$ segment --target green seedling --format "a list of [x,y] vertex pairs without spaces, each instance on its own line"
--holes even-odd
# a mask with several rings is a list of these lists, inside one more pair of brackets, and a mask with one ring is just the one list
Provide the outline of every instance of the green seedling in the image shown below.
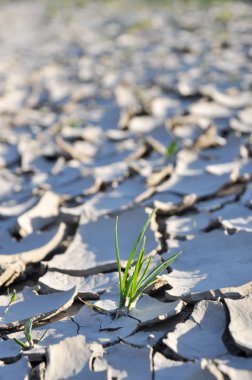
[[68,126],[72,128],[77,128],[81,126],[81,124],[80,120],[75,119],[71,119],[69,120],[68,121]]
[[149,30],[152,28],[152,23],[150,19],[143,19],[141,20],[140,20],[131,25],[130,26],[128,30],[130,32],[144,31]]
[[173,140],[169,145],[166,150],[166,156],[168,159],[173,155],[176,153],[177,149],[177,144],[176,140]]
[[232,20],[234,16],[233,15],[230,11],[226,10],[222,10],[218,15],[217,13],[216,19],[217,21],[227,23],[227,22]]
[[31,317],[30,319],[28,319],[25,325],[25,328],[24,333],[26,341],[24,342],[16,338],[14,338],[15,342],[22,347],[23,350],[28,350],[34,346],[33,340],[32,337],[32,325],[33,321]]
[[16,290],[14,289],[12,294],[11,295],[10,290],[8,287],[7,292],[7,294],[9,298],[9,302],[4,312],[5,315],[8,311],[10,307],[16,300],[17,299],[16,294]]
[[[118,217],[116,218],[115,227],[115,248],[119,279],[119,300],[117,313],[117,317],[121,315],[123,310],[129,311],[136,303],[139,298],[147,288],[155,282],[157,278],[178,256],[180,252],[175,254],[150,271],[149,269],[152,261],[152,257],[144,257],[145,251],[146,238],[145,233],[152,219],[156,212],[154,209],[141,231],[131,251],[123,274],[122,270],[118,239]],[[135,266],[132,268],[132,262],[137,253],[137,258]]]

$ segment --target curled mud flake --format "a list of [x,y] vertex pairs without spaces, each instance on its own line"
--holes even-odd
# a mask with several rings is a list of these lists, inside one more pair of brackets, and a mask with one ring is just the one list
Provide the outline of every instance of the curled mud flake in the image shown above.
[[88,364],[91,356],[91,352],[85,340],[85,336],[79,335],[81,336],[71,337],[67,338],[59,343],[51,346],[47,349],[47,356],[48,364],[45,373],[45,380],[53,380],[72,377],[73,376],[77,379],[85,378],[85,373],[89,371]]
[[158,301],[158,300],[147,295],[143,295],[143,296],[138,302],[136,306],[130,311],[129,315],[139,320],[140,322],[140,326],[147,326],[151,324],[161,323],[161,322],[174,316],[179,313],[182,309],[184,305],[182,301],[177,301],[169,303],[165,303]]
[[[88,222],[84,216],[82,216],[76,235],[64,254],[56,256],[48,262],[48,267],[62,271],[69,274],[85,275],[110,271],[116,269],[116,262],[114,250],[111,246],[111,239],[114,235],[114,216],[102,216],[97,219]],[[122,261],[126,261],[128,253],[132,248],[132,241],[134,241],[136,233],[135,225],[142,226],[146,220],[146,214],[143,208],[136,208],[122,213],[120,217],[120,231],[127,231],[127,236],[121,232],[121,239],[120,243],[122,247]],[[147,238],[146,253],[154,253],[159,245],[155,242],[153,231],[149,230],[146,232]],[[98,239],[97,237],[97,231],[102,231]]]
[[[40,296],[36,294],[33,290],[29,288],[25,288],[21,293],[17,293],[17,302],[13,303],[9,309],[8,313],[4,313],[7,305],[0,306],[0,312],[1,316],[0,329],[3,330],[23,325],[27,319],[33,318],[33,321],[44,320],[61,312],[67,309],[73,303],[76,292],[75,288],[69,290],[65,292],[56,293],[47,295]],[[3,300],[2,302],[7,302]]]
[[44,194],[36,205],[32,208],[17,218],[17,225],[16,229],[19,234],[23,237],[36,231],[46,227],[47,226],[56,221],[59,215],[59,211],[60,199],[58,196],[53,193],[48,191]]
[[190,318],[185,322],[177,325],[174,332],[168,333],[167,337],[162,342],[182,357],[186,359],[192,360],[206,358],[213,358],[227,354],[227,350],[222,341],[222,336],[226,326],[225,312],[222,304],[217,302],[207,301],[200,301],[194,308]]
[[30,368],[29,363],[27,359],[28,358],[21,358],[21,359],[11,364],[0,364],[0,373],[1,379],[6,380],[12,378],[14,379],[17,375],[21,378],[25,380],[29,380]]
[[216,359],[215,362],[221,372],[231,380],[241,379],[242,380],[248,380],[251,378],[252,370],[252,362],[251,358],[237,357],[238,356],[228,355],[224,356],[224,357]]
[[151,380],[152,376],[150,362],[150,352],[149,348],[134,348],[124,344],[120,343],[111,347],[107,348],[104,357],[108,364],[108,375],[112,378],[120,373],[121,378],[125,377],[134,380],[136,380],[143,376],[147,380]]
[[229,314],[230,318],[230,322],[228,328],[236,346],[247,356],[251,356],[252,352],[252,347],[251,342],[248,338],[248,329],[250,325],[251,321],[252,295],[251,294],[241,299],[235,300],[229,299],[225,299],[225,303],[228,309]]
[[[246,287],[245,291],[250,292],[249,282],[251,281],[251,276],[248,268],[248,264],[251,260],[250,253],[251,236],[250,232],[243,231],[239,231],[232,235],[227,235],[223,230],[214,230],[208,233],[200,233],[187,240],[167,240],[168,245],[172,245],[177,249],[181,249],[185,254],[179,256],[172,266],[174,270],[169,275],[169,284],[174,288],[167,291],[167,295],[176,296],[184,298],[190,293],[192,298],[204,299],[206,293],[214,289],[216,294],[218,289],[222,293],[228,293],[228,289],[224,290],[224,288],[232,288],[236,299],[235,293],[244,295],[244,288],[239,291],[239,287]],[[225,268],[225,272],[219,270],[220,267]],[[236,253],[239,252],[239,257]]]
[[48,231],[35,234],[31,234],[19,242],[13,241],[12,240],[12,244],[9,244],[1,248],[0,264],[2,268],[6,268],[10,265],[20,261],[26,265],[31,263],[35,263],[40,261],[44,259],[48,254],[58,247],[62,240],[64,236],[66,227],[64,223],[61,223],[59,226]]
[[[210,372],[205,364],[204,359],[200,361],[195,362],[191,362],[175,361],[165,357],[161,353],[157,352],[154,354],[153,363],[154,367],[155,379],[160,380],[165,380],[168,376],[176,378],[178,376],[182,380],[193,380],[197,378],[201,379],[212,380],[216,380],[216,377]],[[218,380],[225,380],[221,377],[217,377]]]

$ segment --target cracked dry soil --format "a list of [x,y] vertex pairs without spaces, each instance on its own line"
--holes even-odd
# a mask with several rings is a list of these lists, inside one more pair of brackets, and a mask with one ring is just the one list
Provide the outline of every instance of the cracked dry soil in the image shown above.
[[[111,379],[252,380],[251,283],[252,255],[252,5],[248,2],[184,2],[77,2],[53,0],[49,1],[6,1],[0,3],[0,39],[1,43],[0,76],[0,112],[1,116],[0,145],[0,378],[18,380]],[[182,253],[172,265],[142,297],[130,314],[113,320],[111,314],[118,302],[118,279],[114,245],[114,217],[119,214],[119,242],[122,261],[126,260],[137,236],[153,207],[158,210],[147,232],[146,254],[153,255],[153,266],[180,249]],[[24,339],[24,324],[32,317],[34,347],[22,352],[13,339]],[[18,293],[12,305],[7,290]]]

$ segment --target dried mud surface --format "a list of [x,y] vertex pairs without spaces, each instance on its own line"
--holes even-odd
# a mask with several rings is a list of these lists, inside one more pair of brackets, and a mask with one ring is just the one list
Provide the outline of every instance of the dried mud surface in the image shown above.
[[[81,2],[78,6],[56,1],[0,3],[0,79],[1,83],[0,100],[1,128],[0,140],[0,379],[54,380],[61,379],[113,379],[248,380],[252,378],[251,337],[252,291],[252,70],[252,8],[249,2],[218,3],[208,7],[178,2],[169,5],[140,3]],[[147,233],[146,254],[153,255],[153,266],[179,250],[183,252],[142,297],[128,315],[113,320],[111,314],[118,302],[117,269],[114,248],[114,217],[119,214],[119,245],[124,264],[139,232],[154,206],[157,212]],[[22,351],[13,338],[24,339],[24,324],[32,317],[34,347]],[[9,306],[10,296],[16,289],[16,300]]]

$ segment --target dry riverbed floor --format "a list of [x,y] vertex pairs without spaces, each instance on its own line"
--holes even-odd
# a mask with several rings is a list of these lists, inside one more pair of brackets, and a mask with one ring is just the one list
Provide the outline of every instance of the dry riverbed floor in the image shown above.
[[[206,6],[176,1],[169,5],[158,2],[124,2],[86,2],[72,8],[71,2],[48,1],[10,2],[0,4],[0,82],[0,170],[0,379],[55,380],[59,379],[230,380],[252,380],[252,281],[252,5],[237,1]],[[118,302],[118,278],[114,244],[115,217],[119,215],[119,246],[124,265],[137,236],[154,207],[157,211],[146,234],[146,255],[153,255],[153,267],[181,249],[181,254],[147,291],[128,315],[115,319],[111,315]],[[24,325],[31,317],[33,346],[23,351],[14,339],[24,340]]]

